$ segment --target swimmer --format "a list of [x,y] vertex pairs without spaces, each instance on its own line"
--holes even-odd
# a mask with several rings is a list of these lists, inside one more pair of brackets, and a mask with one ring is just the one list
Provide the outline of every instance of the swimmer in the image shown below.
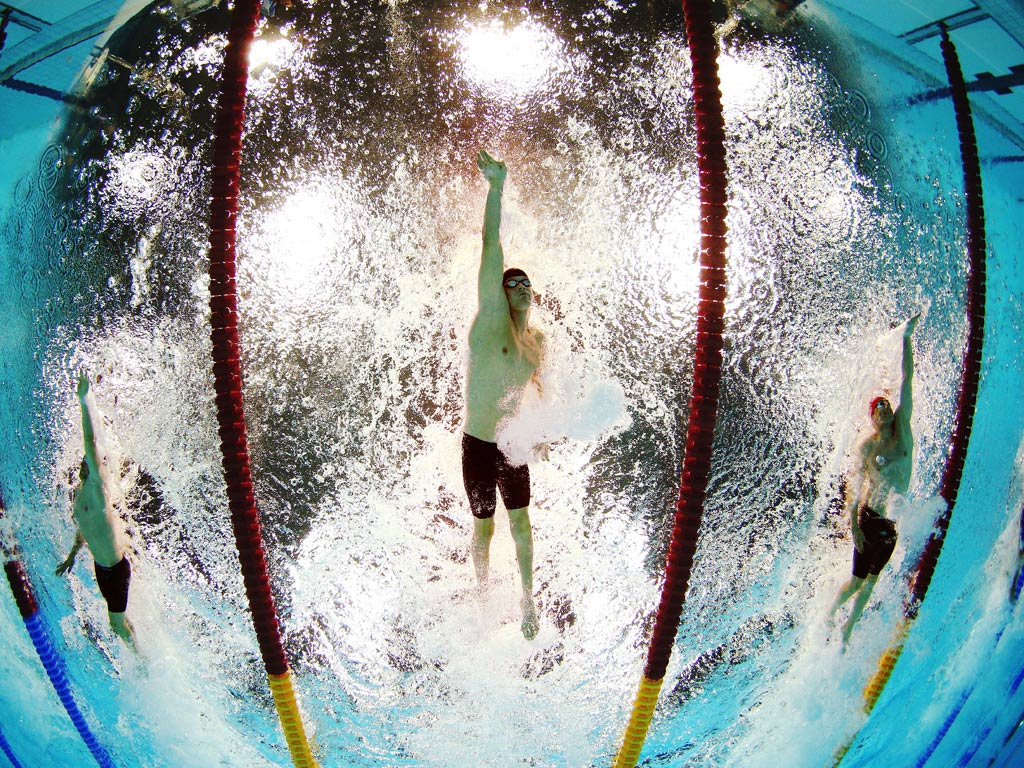
[[844,648],[849,641],[852,630],[868,601],[882,569],[893,553],[897,538],[895,524],[884,515],[892,493],[906,494],[912,473],[913,435],[911,430],[913,369],[914,365],[911,337],[920,317],[918,313],[906,322],[903,335],[902,378],[899,405],[894,412],[888,399],[876,396],[869,404],[872,431],[861,439],[854,450],[853,467],[847,479],[845,508],[850,517],[854,547],[852,577],[840,592],[830,611],[830,618],[848,600],[856,594],[856,600],[842,632]]
[[522,584],[522,633],[528,639],[534,639],[539,627],[533,596],[533,542],[529,515],[530,477],[528,465],[513,465],[495,444],[499,421],[515,413],[521,394],[532,381],[538,385],[537,373],[543,359],[545,339],[539,330],[529,327],[529,313],[534,297],[530,279],[522,269],[506,269],[499,233],[503,187],[507,172],[505,164],[480,151],[476,163],[489,184],[484,216],[482,253],[478,279],[478,310],[470,329],[465,422],[462,449],[463,479],[475,523],[471,551],[479,585],[485,586],[488,579],[490,543],[493,535],[497,487],[507,508]]
[[90,395],[88,377],[83,370],[79,376],[76,392],[81,408],[85,454],[79,469],[80,484],[73,493],[73,512],[77,528],[75,541],[68,556],[56,569],[56,575],[63,575],[70,571],[83,544],[87,544],[93,557],[97,584],[107,604],[109,621],[112,628],[132,649],[136,649],[134,631],[126,616],[131,568],[125,554],[114,512],[107,493],[104,468],[98,453],[95,425],[96,416]]
[[1018,550],[1018,555],[1015,573],[1010,586],[1010,599],[1012,603],[1016,603],[1024,585],[1024,508],[1022,506],[1019,525]]

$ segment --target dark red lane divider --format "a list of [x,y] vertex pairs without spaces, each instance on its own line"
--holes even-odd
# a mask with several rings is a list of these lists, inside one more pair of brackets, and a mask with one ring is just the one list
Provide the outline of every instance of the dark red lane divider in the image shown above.
[[985,318],[986,282],[986,242],[982,185],[979,156],[969,100],[957,53],[946,28],[941,27],[941,47],[951,89],[959,137],[965,183],[967,252],[968,261],[967,300],[968,333],[950,448],[939,493],[946,502],[946,508],[940,516],[919,560],[912,580],[910,597],[905,607],[908,618],[915,618],[926,593],[935,570],[959,491],[973,424],[981,374]]

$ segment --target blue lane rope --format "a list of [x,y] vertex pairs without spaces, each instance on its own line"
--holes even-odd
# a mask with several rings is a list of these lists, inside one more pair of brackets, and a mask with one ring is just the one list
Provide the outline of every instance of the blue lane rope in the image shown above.
[[95,737],[73,697],[67,678],[63,661],[52,645],[40,615],[37,612],[24,620],[25,624],[40,659],[52,684],[81,738],[101,768],[116,768],[107,750]]
[[934,753],[951,728],[954,722],[958,717],[967,701],[974,688],[963,691],[953,709],[943,723],[938,732],[927,747],[919,757],[915,764],[915,768],[923,768],[924,766]]
[[22,768],[22,764],[18,760],[4,734],[2,729],[0,729],[0,749],[5,755],[11,764],[13,768]]
[[55,691],[79,734],[100,768],[117,768],[108,751],[97,739],[90,728],[76,702],[70,688],[63,660],[54,648],[51,642],[21,563],[16,560],[9,560],[4,568],[30,638]]
[[956,768],[967,768],[970,764],[992,732],[993,726],[989,723],[973,741],[962,755],[956,764]]
[[[961,713],[970,697],[977,689],[973,687],[962,692],[953,708],[932,740],[915,762],[915,768],[923,768],[951,729],[952,726]],[[967,765],[964,760],[971,761],[985,739],[991,733],[993,726],[989,725],[983,732],[980,739],[975,739],[973,746],[968,748],[957,765]],[[1013,698],[1024,681],[1024,664],[1018,670],[1008,689],[1007,699]],[[997,634],[994,645],[997,646],[1007,627],[1005,625]]]

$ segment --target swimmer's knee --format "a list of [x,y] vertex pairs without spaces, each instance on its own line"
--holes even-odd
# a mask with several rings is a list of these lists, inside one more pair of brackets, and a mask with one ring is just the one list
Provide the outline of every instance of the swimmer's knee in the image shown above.
[[512,530],[513,534],[526,534],[531,530],[529,514],[529,507],[520,508],[508,511],[510,527]]

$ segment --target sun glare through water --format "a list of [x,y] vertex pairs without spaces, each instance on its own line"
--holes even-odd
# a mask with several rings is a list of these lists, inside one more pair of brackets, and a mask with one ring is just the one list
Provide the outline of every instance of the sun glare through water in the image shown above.
[[755,60],[746,60],[724,52],[718,58],[718,71],[723,100],[730,107],[734,109],[751,105],[763,96],[758,92],[763,84],[770,82],[763,65]]
[[271,39],[261,37],[253,42],[250,50],[249,63],[249,71],[251,75],[257,76],[267,67],[277,68],[283,66],[295,51],[297,45],[286,37]]
[[521,96],[539,90],[556,74],[566,68],[567,64],[561,41],[550,30],[530,19],[508,29],[500,23],[467,26],[457,37],[458,57],[464,77],[477,86],[512,97]]
[[290,295],[300,301],[319,287],[328,265],[334,257],[343,240],[343,228],[338,225],[346,220],[334,181],[306,185],[292,194],[277,208],[268,213],[259,227],[260,233],[255,233],[254,250],[263,253],[257,256],[270,283],[280,287],[279,296]]

